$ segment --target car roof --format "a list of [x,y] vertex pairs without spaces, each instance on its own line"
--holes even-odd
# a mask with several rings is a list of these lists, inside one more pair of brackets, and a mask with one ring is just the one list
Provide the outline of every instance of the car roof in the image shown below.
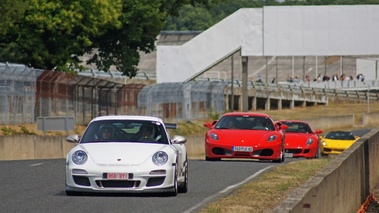
[[270,117],[269,115],[264,113],[248,112],[229,112],[224,114],[223,113],[222,117],[225,116],[255,116]]
[[96,121],[107,120],[137,120],[150,121],[154,121],[158,122],[163,123],[162,119],[161,119],[157,117],[149,116],[131,115],[108,115],[104,116],[100,116],[95,118],[90,122]]
[[341,130],[337,131],[330,131],[327,133],[353,133],[350,131],[344,131]]
[[308,122],[300,120],[277,120],[280,122],[291,122],[304,123],[308,124]]

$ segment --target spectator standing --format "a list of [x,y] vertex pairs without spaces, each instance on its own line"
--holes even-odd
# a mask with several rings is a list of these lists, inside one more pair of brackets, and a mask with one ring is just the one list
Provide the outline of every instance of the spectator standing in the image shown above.
[[308,75],[306,75],[305,80],[305,82],[310,82],[311,80],[310,81],[310,76]]
[[363,83],[364,79],[363,73],[362,75],[361,73],[357,75],[357,80],[362,81]]
[[332,77],[332,81],[338,81],[339,79],[337,74],[334,74]]
[[291,76],[289,75],[288,74],[287,81],[288,82],[293,82],[293,80]]

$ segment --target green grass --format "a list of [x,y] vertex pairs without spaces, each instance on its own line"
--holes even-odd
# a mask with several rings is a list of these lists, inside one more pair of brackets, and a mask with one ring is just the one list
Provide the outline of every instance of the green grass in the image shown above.
[[234,212],[243,213],[243,212],[250,213],[257,213],[272,212],[275,207],[280,204],[291,191],[305,183],[313,176],[331,162],[331,158],[323,158],[319,159],[302,160],[280,165],[272,169],[272,170],[261,175],[256,179],[246,184],[230,195],[210,204],[201,210],[200,213],[236,213]]

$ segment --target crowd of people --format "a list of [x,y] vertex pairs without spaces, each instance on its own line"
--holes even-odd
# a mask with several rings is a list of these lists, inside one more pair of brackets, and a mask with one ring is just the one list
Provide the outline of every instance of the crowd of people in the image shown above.
[[[354,78],[352,75],[346,76],[345,74],[341,74],[339,77],[337,74],[335,74],[331,77],[327,75],[318,74],[317,78],[313,79],[314,82],[319,82],[338,81],[347,81],[354,80]],[[300,83],[301,81],[296,75],[293,79],[292,77],[288,75],[287,80],[287,82],[296,83]],[[364,75],[360,73],[356,77],[357,80],[360,81],[364,82]],[[306,75],[304,79],[304,82],[310,82],[312,81],[309,75]]]

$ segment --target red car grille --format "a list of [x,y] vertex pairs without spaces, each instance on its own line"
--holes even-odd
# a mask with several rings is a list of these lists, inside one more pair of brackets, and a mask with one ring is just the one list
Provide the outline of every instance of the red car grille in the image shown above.
[[303,149],[286,149],[286,151],[285,149],[286,153],[299,154],[301,154],[302,150]]

